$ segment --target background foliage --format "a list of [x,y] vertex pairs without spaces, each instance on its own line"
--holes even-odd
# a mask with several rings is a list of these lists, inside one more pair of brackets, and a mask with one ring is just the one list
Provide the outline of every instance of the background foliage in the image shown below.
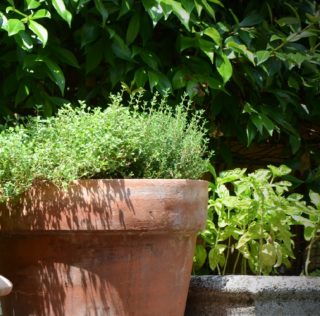
[[118,89],[121,82],[126,82],[128,92],[140,87],[163,92],[168,89],[172,94],[172,98],[179,98],[185,89],[195,102],[195,106],[205,110],[209,119],[212,143],[217,149],[216,161],[224,161],[223,167],[230,166],[237,157],[233,141],[248,146],[263,142],[274,147],[279,144],[286,150],[285,160],[291,159],[291,166],[303,174],[309,172],[309,182],[315,184],[320,177],[320,171],[308,172],[319,164],[320,116],[319,98],[320,86],[319,64],[320,60],[320,38],[319,34],[320,10],[318,1],[306,0],[280,1],[274,0],[241,0],[237,1],[223,0],[29,0],[20,1],[7,0],[0,3],[0,47],[2,53],[0,57],[0,109],[2,118],[17,113],[21,115],[36,112],[50,117],[65,101],[86,100],[89,104],[103,105],[106,94],[113,89]]

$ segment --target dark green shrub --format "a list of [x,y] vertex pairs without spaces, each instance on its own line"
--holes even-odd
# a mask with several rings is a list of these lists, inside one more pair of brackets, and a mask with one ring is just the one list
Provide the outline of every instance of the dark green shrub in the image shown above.
[[[308,142],[319,121],[319,53],[320,49],[319,32],[320,15],[318,1],[306,0],[283,1],[271,0],[256,1],[252,0],[231,1],[207,0],[56,0],[50,1],[28,0],[20,1],[8,0],[0,4],[1,57],[0,70],[1,111],[3,116],[12,113],[29,113],[36,105],[45,117],[55,112],[66,101],[86,100],[92,104],[103,104],[106,91],[119,87],[121,81],[127,82],[129,91],[142,86],[161,91],[169,90],[179,97],[185,89],[206,111],[211,124],[210,131],[214,140],[219,144],[220,139],[237,137],[242,143],[249,145],[253,142],[268,138],[277,141],[276,133],[284,137],[284,142],[289,143],[293,152],[297,152],[302,142]],[[317,151],[314,146],[307,150],[317,162]],[[221,152],[227,159],[228,149],[222,145]]]

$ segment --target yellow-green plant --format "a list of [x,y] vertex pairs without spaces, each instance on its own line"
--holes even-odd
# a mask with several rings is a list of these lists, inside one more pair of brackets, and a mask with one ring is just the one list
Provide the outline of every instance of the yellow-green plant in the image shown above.
[[320,218],[319,205],[320,195],[314,192],[310,193],[312,205],[303,200],[303,196],[295,193],[287,194],[292,183],[284,178],[292,171],[287,166],[283,165],[279,167],[270,166],[266,169],[260,169],[248,174],[245,169],[236,169],[224,172],[217,177],[214,168],[210,168],[215,180],[210,184],[209,215],[206,229],[200,234],[204,243],[197,246],[194,269],[199,272],[207,260],[208,265],[213,272],[218,274],[235,273],[245,274],[250,273],[267,275],[276,272],[281,266],[290,267],[291,261],[295,259],[293,250],[294,244],[291,229],[293,225],[303,225],[305,239],[310,242],[305,271],[308,275],[308,262],[312,245],[319,236]]

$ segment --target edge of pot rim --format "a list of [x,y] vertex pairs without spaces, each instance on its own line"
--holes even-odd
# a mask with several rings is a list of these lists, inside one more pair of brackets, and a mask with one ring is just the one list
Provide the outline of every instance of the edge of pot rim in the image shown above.
[[73,231],[191,231],[200,231],[204,226],[207,212],[208,182],[204,180],[172,179],[86,179],[72,182],[66,189],[60,188],[50,182],[40,182],[36,183],[18,199],[0,207],[0,229],[5,232]]

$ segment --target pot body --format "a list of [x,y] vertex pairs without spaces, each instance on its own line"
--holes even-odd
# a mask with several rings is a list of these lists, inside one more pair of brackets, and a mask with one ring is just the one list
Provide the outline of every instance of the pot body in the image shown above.
[[2,307],[4,315],[112,315],[120,316],[129,315],[169,315],[176,316],[184,314],[197,232],[204,226],[207,206],[207,183],[203,181],[179,180],[84,180],[73,183],[65,192],[49,184],[39,184],[30,189],[20,200],[1,208],[0,273],[6,275],[14,284],[12,295],[2,298]]

